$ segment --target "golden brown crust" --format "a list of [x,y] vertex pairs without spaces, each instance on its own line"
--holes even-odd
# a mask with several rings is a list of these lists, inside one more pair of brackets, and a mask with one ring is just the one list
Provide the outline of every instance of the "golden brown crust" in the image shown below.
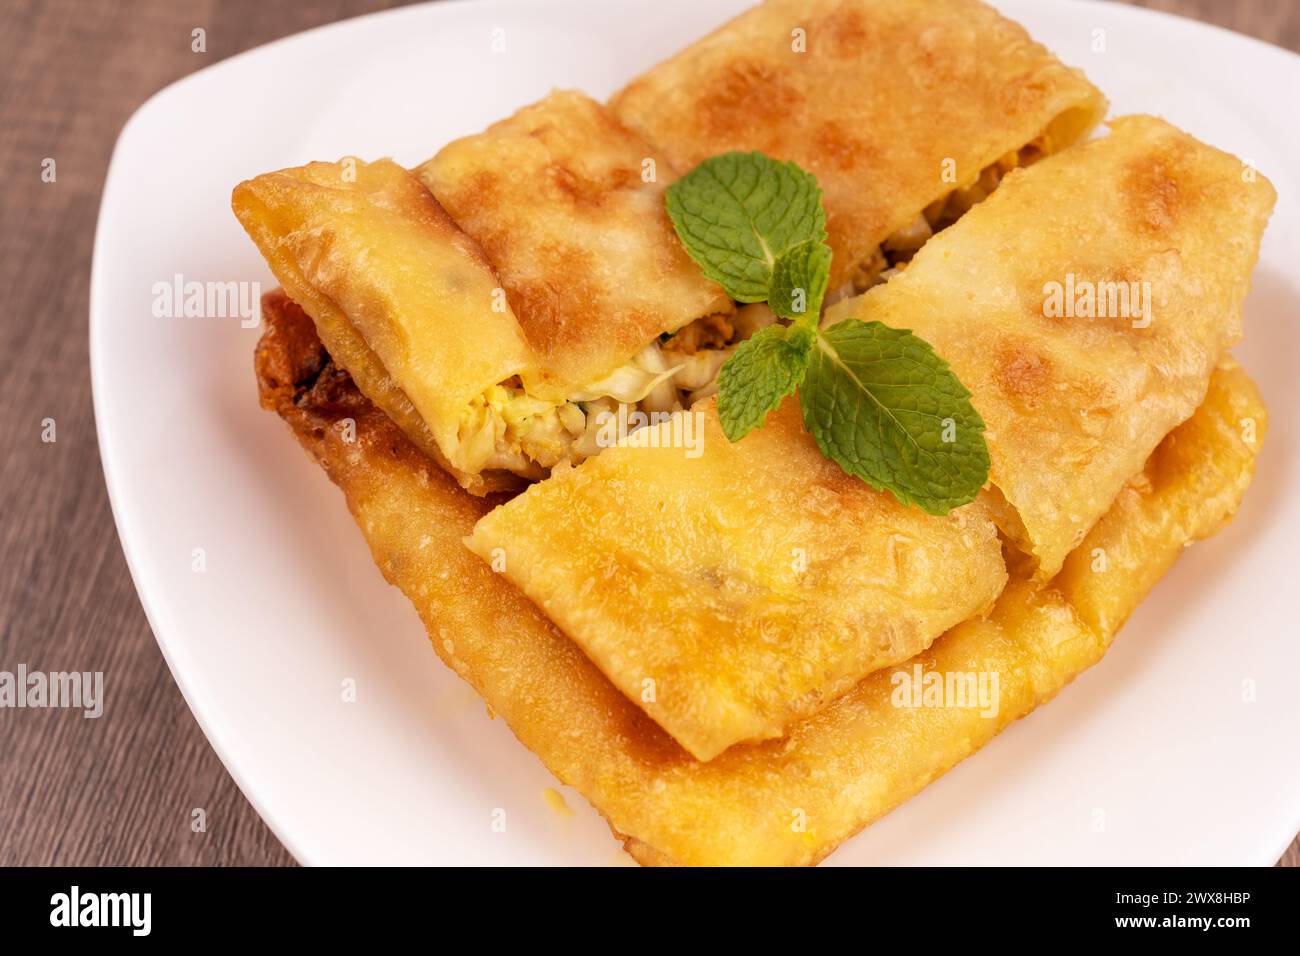
[[513,476],[471,474],[455,462],[457,434],[462,410],[488,387],[536,365],[536,360],[507,306],[496,307],[499,282],[478,247],[458,229],[418,179],[388,159],[370,163],[349,159],[336,163],[313,163],[260,176],[236,186],[232,199],[233,210],[290,296],[310,315],[332,356],[351,373],[358,385],[427,454],[445,464],[470,491],[482,494],[504,483],[517,485]]
[[791,723],[820,709],[869,673],[912,657],[957,623],[987,611],[1006,582],[997,530],[979,510],[969,507],[940,518],[902,505],[888,492],[874,490],[825,457],[805,430],[797,399],[791,398],[740,443],[726,440],[712,399],[673,421],[637,432],[631,440],[527,490],[480,521],[467,544],[517,585],[578,643],[617,686],[699,759],[710,760],[733,744],[782,736]]
[[824,191],[830,245],[835,252],[830,286],[835,289],[889,236],[955,187],[973,182],[982,169],[1048,131],[1050,148],[1058,150],[1084,135],[1104,115],[1105,99],[1078,71],[1067,68],[1019,27],[975,0],[770,0],[744,13],[626,85],[609,103],[620,118],[662,149],[675,167],[684,173],[706,158],[731,150],[758,150],[814,172]]
[[[1240,465],[1257,456],[1268,429],[1267,411],[1253,381],[1235,362],[1228,358],[1215,369],[1205,399],[1192,418],[1164,439],[1139,472],[1124,487],[1103,519],[1088,537],[1087,545],[1071,553],[1053,584],[1077,594],[1074,603],[1081,618],[1099,632],[1115,632],[1122,626],[1133,607],[1119,590],[1087,587],[1089,577],[1109,572],[1109,567],[1116,562],[1132,576],[1128,587],[1144,592],[1154,586],[1177,557],[1174,551],[1141,560],[1146,536],[1156,533],[1169,540],[1201,540],[1214,534],[1230,521],[1253,477],[1253,468]],[[1151,490],[1177,484],[1184,490],[1177,496],[1154,497]]]
[[528,383],[531,391],[564,396],[609,373],[662,333],[674,331],[701,317],[733,308],[720,286],[706,279],[678,241],[664,207],[664,184],[674,178],[667,160],[598,103],[575,91],[557,91],[476,135],[453,142],[415,171],[461,227],[485,250],[501,278],[514,313],[545,368],[545,381]]
[[[1103,654],[1118,624],[1145,594],[1154,577],[1146,569],[1167,567],[1193,538],[1211,533],[1231,514],[1252,472],[1265,414],[1250,380],[1231,367],[1213,378],[1205,408],[1168,437],[1151,472],[1094,529],[1084,549],[1117,542],[1105,573],[1067,572],[1048,589],[1013,580],[987,620],[960,624],[914,661],[929,671],[998,673],[1001,679],[998,711],[987,718],[974,709],[895,707],[890,673],[882,671],[794,729],[786,740],[734,747],[709,763],[696,762],[629,700],[524,596],[460,543],[492,503],[469,495],[420,455],[389,420],[354,393],[360,408],[337,390],[327,402],[312,396],[313,351],[274,334],[286,312],[272,301],[258,362],[264,402],[273,405],[344,493],[383,574],[413,600],[438,655],[471,684],[560,780],[577,788],[599,809],[641,862],[663,864],[803,864],[817,862],[841,842],[978,749],[1006,725],[1045,701]],[[341,399],[357,423],[357,440],[349,444],[335,424]],[[1245,418],[1260,422],[1254,445],[1234,436],[1233,424]]]
[[[1036,557],[1043,577],[1051,577],[1165,435],[1201,405],[1213,368],[1241,333],[1241,308],[1276,192],[1263,176],[1247,177],[1242,162],[1150,116],[1115,119],[1110,134],[1010,174],[994,194],[924,246],[903,273],[861,297],[831,306],[828,322],[853,316],[915,331],[952,365],[986,423],[994,494],[984,496],[996,521],[1020,549]],[[1065,301],[1079,306],[1090,289],[1095,317],[1064,312]],[[1055,291],[1060,314],[1048,305]]]

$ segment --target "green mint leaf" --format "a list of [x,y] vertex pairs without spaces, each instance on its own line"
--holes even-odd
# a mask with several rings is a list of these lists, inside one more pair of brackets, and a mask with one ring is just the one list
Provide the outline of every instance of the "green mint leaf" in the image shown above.
[[989,455],[983,436],[984,422],[969,401],[971,395],[928,343],[906,330],[894,329],[877,322],[846,320],[819,333],[800,395],[805,424],[824,454],[874,488],[890,490],[904,505],[915,504],[930,514],[943,514],[974,499],[988,477]]
[[794,392],[803,378],[814,350],[815,332],[801,327],[786,327],[778,324],[765,327],[741,343],[719,371],[718,411],[723,430],[729,441],[736,442],[754,428],[761,426],[770,412],[779,406],[784,398]]
[[790,248],[780,255],[775,264],[768,300],[768,305],[776,315],[815,328],[819,320],[822,301],[827,290],[832,253],[830,248],[822,241],[806,241]]
[[669,186],[666,192],[667,209],[679,238],[706,275],[723,286],[729,296],[743,302],[766,301],[778,258],[792,247],[806,241],[820,242],[826,238],[825,215],[816,178],[792,163],[783,163],[757,152],[731,152],[708,159]]

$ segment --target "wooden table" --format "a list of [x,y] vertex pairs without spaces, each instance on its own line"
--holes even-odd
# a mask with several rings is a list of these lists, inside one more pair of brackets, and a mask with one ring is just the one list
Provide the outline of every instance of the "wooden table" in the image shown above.
[[[0,864],[292,864],[292,859],[247,803],[196,726],[155,644],[128,574],[112,521],[96,445],[88,370],[86,322],[92,242],[107,162],[121,126],[140,103],[173,80],[237,52],[327,22],[397,4],[376,0],[322,0],[277,4],[259,0],[156,0],[122,4],[71,0],[0,0],[0,224],[0,307],[6,342],[0,355],[0,555],[0,669],[99,670],[111,676],[111,705],[97,721],[66,710],[0,710]],[[1146,5],[1197,17],[1295,49],[1300,48],[1300,3],[1281,0],[1145,0]],[[191,52],[191,30],[200,25],[207,30],[207,54]],[[42,183],[39,170],[45,156],[57,160],[57,183]],[[42,419],[56,420],[57,442],[41,442]],[[192,810],[205,810],[207,832],[191,831]],[[1300,866],[1300,840],[1282,862]]]

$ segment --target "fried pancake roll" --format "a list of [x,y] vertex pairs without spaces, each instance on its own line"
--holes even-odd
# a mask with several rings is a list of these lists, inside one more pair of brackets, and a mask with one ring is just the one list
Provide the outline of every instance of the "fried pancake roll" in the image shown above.
[[1133,116],[1115,121],[1109,134],[1009,176],[999,191],[925,246],[903,273],[857,299],[837,303],[827,311],[826,323],[853,317],[915,331],[951,364],[987,425],[991,484],[980,498],[1009,539],[1036,563],[1039,580],[1053,576],[1160,441],[1202,403],[1215,364],[1241,336],[1241,310],[1275,193],[1268,181],[1238,160],[1153,117]]
[[664,158],[598,103],[577,91],[557,91],[476,135],[454,141],[415,171],[459,226],[483,248],[499,274],[514,314],[540,357],[544,378],[534,390],[551,398],[591,402],[612,398],[651,411],[669,411],[690,403],[690,395],[708,388],[739,335],[731,320],[732,303],[720,286],[705,278],[676,237],[665,209],[664,184],[675,176]]
[[361,391],[398,423],[415,444],[446,467],[469,490],[478,494],[520,484],[510,469],[485,469],[480,448],[494,438],[481,435],[474,409],[489,389],[536,367],[536,358],[498,289],[500,283],[479,248],[459,230],[416,177],[390,160],[367,163],[349,159],[336,163],[315,163],[260,176],[235,187],[233,210],[290,296],[308,312],[335,361],[349,372]]
[[720,152],[757,150],[814,173],[822,187],[833,260],[830,287],[839,293],[866,290],[907,260],[933,234],[992,192],[1006,173],[1083,139],[1105,113],[1105,98],[1079,71],[1066,67],[1021,28],[975,0],[769,0],[744,13],[632,81],[609,102],[616,114],[661,150],[682,173]]
[[543,477],[560,461],[578,461],[597,452],[598,414],[626,405],[644,413],[668,413],[712,392],[719,367],[752,328],[735,321],[733,305],[720,286],[706,279],[678,241],[664,207],[664,181],[673,177],[666,161],[596,102],[576,92],[555,93],[480,134],[451,143],[413,175],[390,162],[317,164],[257,177],[235,189],[234,210],[292,298],[312,315],[332,356],[353,374],[362,391],[393,417],[422,449],[446,463],[466,488],[479,494]]
[[[696,757],[707,761],[734,744],[782,736],[793,722],[818,710],[872,671],[912,658],[955,624],[988,611],[1007,580],[995,527],[975,504],[938,517],[901,504],[888,492],[876,491],[823,456],[804,428],[796,398],[791,398],[760,428],[733,445],[722,432],[713,399],[664,423],[650,426],[581,466],[557,473],[486,516],[475,528],[468,546],[518,586],[584,649],[610,680]],[[680,441],[682,424],[691,425],[692,443]]]
[[[263,305],[266,328],[255,359],[262,403],[279,414],[342,491],[385,577],[409,596],[424,621],[436,653],[471,685],[563,783],[576,787],[603,814],[634,857],[646,864],[746,865],[811,864],[979,748],[1010,722],[1030,712],[1103,655],[1117,628],[1188,544],[1215,532],[1232,516],[1252,474],[1267,415],[1253,385],[1241,370],[1228,363],[1215,372],[1200,410],[1170,434],[1083,540],[1080,554],[1107,549],[1107,573],[1093,573],[1086,558],[1071,559],[1059,577],[1044,588],[1014,577],[987,618],[960,624],[899,670],[997,673],[1000,691],[996,707],[907,707],[889,670],[880,671],[816,714],[796,724],[785,739],[735,747],[709,762],[697,761],[622,693],[525,596],[461,544],[493,502],[467,495],[360,392],[323,349],[308,318],[282,294],[272,293]],[[356,422],[355,442],[338,425],[346,417]]]

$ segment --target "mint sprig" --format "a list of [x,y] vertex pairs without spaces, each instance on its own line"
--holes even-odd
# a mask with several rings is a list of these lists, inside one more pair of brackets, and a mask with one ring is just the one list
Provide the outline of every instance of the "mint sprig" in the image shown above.
[[821,307],[828,285],[832,252],[824,242],[809,240],[793,246],[777,258],[768,295],[768,305],[777,316],[815,327],[819,319]]
[[723,431],[733,443],[763,423],[768,413],[776,409],[785,397],[793,393],[806,373],[813,351],[816,333],[807,328],[772,325],[760,330],[741,343],[719,371],[718,411]]
[[912,333],[876,322],[847,320],[819,333],[799,393],[805,425],[824,454],[877,490],[890,490],[905,506],[914,504],[930,514],[944,514],[974,499],[986,481],[990,465],[982,418],[970,403],[970,393],[928,343]]
[[766,301],[777,261],[789,248],[809,240],[820,242],[827,236],[820,189],[815,178],[792,163],[780,163],[760,153],[731,152],[709,159],[669,186],[666,192],[667,210],[676,232],[705,275],[719,283],[733,299],[743,302]]
[[989,460],[983,421],[970,402],[971,395],[944,360],[921,337],[877,322],[848,320],[824,330],[818,328],[833,255],[826,243],[825,216],[815,178],[791,163],[782,163],[758,153],[730,153],[705,161],[667,189],[667,208],[678,235],[701,269],[740,302],[766,301],[774,314],[792,323],[767,326],[740,344],[719,371],[718,412],[725,435],[734,442],[764,422],[768,414],[797,389],[805,424],[821,451],[850,474],[932,514],[943,514],[974,499],[988,478]]

